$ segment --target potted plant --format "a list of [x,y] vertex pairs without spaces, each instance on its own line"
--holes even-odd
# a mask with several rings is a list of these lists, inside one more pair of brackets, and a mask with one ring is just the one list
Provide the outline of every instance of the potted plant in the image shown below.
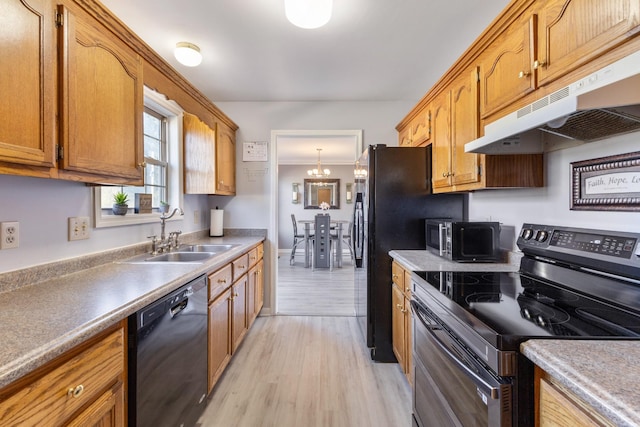
[[166,213],[168,212],[170,207],[169,203],[168,203],[164,201],[160,201],[159,210],[162,213]]
[[115,193],[113,197],[114,201],[112,208],[114,215],[126,215],[128,208],[128,203],[129,199],[127,194],[121,191],[116,193]]

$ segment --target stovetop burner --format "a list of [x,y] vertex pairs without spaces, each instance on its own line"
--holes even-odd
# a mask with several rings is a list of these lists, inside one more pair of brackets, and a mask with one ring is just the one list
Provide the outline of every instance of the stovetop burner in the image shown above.
[[622,309],[557,285],[550,284],[517,272],[416,272],[425,282],[432,292],[436,291],[443,304],[461,320],[469,325],[498,349],[514,349],[525,339],[536,337],[543,338],[553,337],[596,338],[608,339],[614,337],[640,338],[640,314]]

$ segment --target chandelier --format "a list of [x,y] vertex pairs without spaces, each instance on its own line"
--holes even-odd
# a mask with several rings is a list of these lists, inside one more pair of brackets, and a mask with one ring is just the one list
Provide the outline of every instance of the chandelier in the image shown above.
[[361,168],[359,162],[356,162],[356,165],[354,171],[354,176],[356,180],[361,180],[365,179],[367,175],[367,171],[365,168]]
[[312,169],[309,169],[307,172],[308,175],[313,177],[320,178],[326,177],[330,175],[330,170],[326,168],[323,169],[321,165],[320,156],[320,152],[323,150],[319,148],[317,149],[318,153],[318,159],[316,168]]

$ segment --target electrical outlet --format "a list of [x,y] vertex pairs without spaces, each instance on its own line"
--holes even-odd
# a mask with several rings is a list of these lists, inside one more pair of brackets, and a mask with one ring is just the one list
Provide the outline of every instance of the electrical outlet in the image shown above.
[[88,239],[90,231],[89,221],[89,217],[68,217],[68,237],[69,241],[73,241],[77,240]]
[[0,249],[19,248],[19,222],[2,222],[0,225]]
[[199,225],[200,223],[200,212],[198,210],[194,210],[194,224]]

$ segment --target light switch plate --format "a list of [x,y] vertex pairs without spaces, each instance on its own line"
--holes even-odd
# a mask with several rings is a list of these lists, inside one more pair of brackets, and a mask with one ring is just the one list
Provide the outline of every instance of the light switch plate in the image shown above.
[[88,239],[90,236],[90,232],[89,217],[68,217],[68,237],[69,241],[73,241],[77,240]]

